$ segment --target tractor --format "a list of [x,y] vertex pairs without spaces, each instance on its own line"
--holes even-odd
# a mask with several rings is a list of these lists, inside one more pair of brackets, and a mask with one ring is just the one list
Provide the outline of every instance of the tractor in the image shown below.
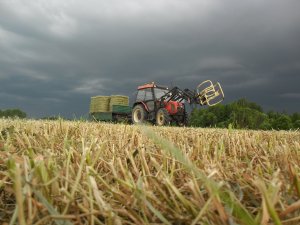
[[136,99],[133,105],[131,119],[134,124],[139,124],[147,122],[153,123],[159,126],[167,125],[174,123],[180,126],[186,126],[189,122],[189,116],[187,110],[186,104],[205,106],[203,105],[212,106],[217,104],[224,100],[224,94],[221,86],[219,83],[213,84],[210,80],[206,80],[197,86],[196,90],[185,89],[183,90],[177,87],[169,88],[165,86],[158,85],[153,82],[138,86],[137,91]]

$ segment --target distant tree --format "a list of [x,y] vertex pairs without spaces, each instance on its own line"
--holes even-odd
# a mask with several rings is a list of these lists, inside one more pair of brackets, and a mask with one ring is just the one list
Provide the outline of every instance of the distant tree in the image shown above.
[[288,115],[282,114],[275,120],[273,120],[272,126],[274,129],[281,130],[287,130],[291,129],[293,124],[292,123],[291,119]]
[[228,128],[229,124],[231,124],[229,120],[225,120],[227,121],[218,122],[217,125],[217,127],[222,128]]
[[210,112],[208,112],[204,113],[201,117],[201,126],[204,127],[211,127],[216,125],[218,120],[217,116]]
[[208,111],[205,109],[194,109],[192,114],[193,116],[191,118],[191,122],[190,120],[191,125],[198,127],[203,127],[203,115]]
[[239,128],[258,129],[263,122],[267,119],[267,115],[256,110],[251,108],[237,108],[236,110],[232,112],[230,120],[234,125],[234,127]]
[[294,124],[297,120],[300,120],[300,113],[294,113],[291,115],[291,119]]
[[278,118],[280,114],[276,112],[272,111],[269,111],[267,114],[270,119],[277,119]]
[[230,116],[230,110],[229,112],[228,107],[220,104],[219,105],[213,106],[208,108],[207,111],[214,114],[217,117],[217,121],[218,123],[224,121],[228,120]]
[[262,123],[260,124],[259,129],[264,130],[271,130],[272,128],[272,126],[269,120],[267,119]]
[[237,108],[248,108],[256,110],[260,112],[263,112],[262,107],[257,104],[253,102],[251,102],[247,100],[244,98],[238,100],[233,104],[235,104],[239,107]]
[[12,118],[15,117],[22,118],[26,118],[27,114],[26,116],[26,113],[19,109],[8,109],[0,111],[0,117]]
[[194,110],[193,110],[191,114],[191,118],[190,122],[191,126],[200,127],[209,127],[216,126],[217,122],[218,122],[218,118],[214,113],[210,112],[209,111],[205,109],[201,110],[196,109]]
[[257,129],[268,130],[273,129],[282,130],[295,129],[299,129],[300,119],[300,113],[295,113],[289,116],[286,112],[281,113],[270,111],[268,113],[264,113],[262,107],[255,103],[249,101],[245,99],[240,99],[232,103],[225,105],[220,104],[215,106],[202,109],[193,109],[191,116],[191,125],[198,127],[209,127],[214,126],[218,127],[225,128],[232,126],[236,128]]
[[298,120],[296,120],[293,124],[293,128],[296,129],[300,129],[300,119]]
[[49,116],[41,118],[43,120],[58,120],[61,118],[58,116]]

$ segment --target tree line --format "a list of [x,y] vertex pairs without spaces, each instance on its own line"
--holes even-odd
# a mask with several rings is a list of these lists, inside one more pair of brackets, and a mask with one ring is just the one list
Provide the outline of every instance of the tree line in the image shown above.
[[21,118],[26,118],[27,114],[21,110],[19,109],[8,109],[4,110],[0,110],[0,118],[12,118],[16,117]]
[[190,125],[196,127],[213,127],[226,128],[231,127],[239,129],[272,130],[270,129],[281,130],[300,129],[300,113],[295,113],[291,114],[275,112],[274,111],[264,112],[261,106],[253,102],[251,102],[243,98],[231,103],[224,105],[218,105],[203,109],[193,109],[191,115],[190,121]]
[[[190,125],[194,127],[211,127],[226,128],[231,127],[239,129],[272,130],[270,129],[281,130],[300,129],[300,113],[295,113],[291,114],[275,112],[274,111],[264,112],[261,106],[256,103],[247,100],[243,98],[231,103],[224,105],[218,105],[202,109],[193,109],[191,113],[190,121]],[[27,117],[26,113],[19,109],[7,109],[5,110],[0,110],[0,118],[25,118]],[[51,117],[42,118],[45,119],[56,120],[61,117],[56,116]]]

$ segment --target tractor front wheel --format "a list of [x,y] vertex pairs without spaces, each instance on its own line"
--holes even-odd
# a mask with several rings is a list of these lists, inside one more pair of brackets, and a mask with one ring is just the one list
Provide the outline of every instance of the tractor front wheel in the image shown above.
[[137,105],[133,108],[132,113],[132,122],[135,124],[140,124],[145,122],[146,121],[147,113],[143,106],[139,104],[140,105]]
[[165,108],[161,108],[157,111],[156,116],[156,125],[160,126],[169,125],[171,120],[171,118],[168,112]]

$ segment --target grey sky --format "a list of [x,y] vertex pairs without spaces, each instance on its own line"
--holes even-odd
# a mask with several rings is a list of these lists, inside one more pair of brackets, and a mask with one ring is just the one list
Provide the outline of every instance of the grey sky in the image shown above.
[[172,84],[184,88],[193,88],[206,78],[222,83],[227,103],[243,97],[261,104],[265,109],[284,110],[291,112],[300,111],[300,0],[249,0],[245,1],[235,0],[102,0],[77,1],[73,0],[58,1],[34,0],[23,1],[9,0],[0,0],[0,109],[19,107],[34,117],[59,114],[64,116],[83,115],[88,112],[90,96],[97,95],[123,94],[131,96],[138,85],[150,81],[156,81],[166,85]]

